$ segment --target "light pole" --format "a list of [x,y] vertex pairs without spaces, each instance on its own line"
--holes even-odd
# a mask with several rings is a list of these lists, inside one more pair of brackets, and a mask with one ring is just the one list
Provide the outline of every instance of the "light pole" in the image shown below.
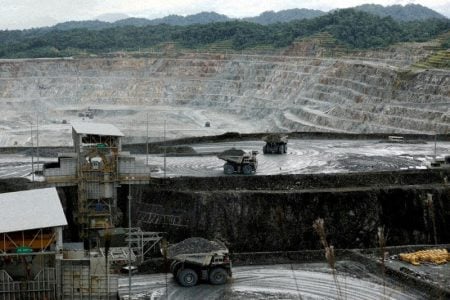
[[149,150],[148,146],[149,147],[148,143],[149,135],[149,126],[148,121],[149,123],[148,116],[149,118],[148,113],[147,111],[146,118],[146,122],[147,120],[146,125],[146,164],[148,168],[148,154]]
[[32,180],[34,183],[34,152],[33,135],[33,125],[31,121],[30,125],[30,129],[31,147],[31,170]]
[[164,152],[164,180],[166,177],[166,156],[167,152],[166,141],[166,118],[164,121],[164,132],[163,136]]
[[131,202],[132,198],[131,193],[131,180],[135,178],[133,177],[127,177],[129,185],[128,202],[128,226],[129,230],[128,239],[128,252],[129,250],[128,259],[128,267],[129,285],[128,294],[130,300],[131,298],[131,257],[132,259],[131,250]]
[[437,131],[435,131],[434,147],[434,159],[436,162],[437,152]]
[[37,170],[39,173],[39,118],[37,113],[36,118],[36,144],[37,166]]

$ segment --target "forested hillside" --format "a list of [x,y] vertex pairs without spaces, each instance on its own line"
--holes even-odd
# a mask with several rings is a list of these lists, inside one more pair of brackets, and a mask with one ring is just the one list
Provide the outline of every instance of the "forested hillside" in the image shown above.
[[[126,26],[139,26],[158,25],[162,24],[180,26],[187,26],[197,24],[205,24],[218,22],[235,21],[243,21],[266,25],[277,23],[284,23],[297,20],[310,19],[328,14],[323,11],[303,8],[301,9],[295,8],[275,12],[273,11],[266,11],[255,17],[246,17],[241,19],[226,17],[228,16],[212,12],[203,12],[186,16],[170,15],[160,18],[152,19],[128,17],[112,22],[105,21],[104,19],[83,21],[72,21],[61,23],[46,29],[50,30],[52,29],[65,30],[85,28],[98,30],[108,28]],[[431,19],[436,18],[445,20],[444,16],[426,7],[416,4],[384,6],[372,4],[365,4],[360,6],[354,7],[354,9],[382,17],[387,17],[389,16],[398,21],[410,21]]]
[[326,13],[322,11],[318,10],[306,9],[290,9],[288,10],[284,10],[276,12],[271,11],[267,11],[255,17],[250,17],[242,19],[244,21],[252,22],[264,25],[272,24],[280,22],[288,22],[296,20],[309,19],[325,15]]
[[362,11],[366,12],[383,17],[391,17],[396,20],[402,21],[406,21],[423,20],[436,18],[440,19],[444,19],[444,16],[426,7],[416,4],[409,4],[404,6],[398,5],[386,6],[371,4],[366,4],[359,6],[353,8],[356,10]]
[[263,45],[274,48],[286,47],[292,44],[295,40],[307,37],[322,32],[328,32],[341,44],[349,48],[357,48],[362,49],[384,47],[398,42],[415,41],[426,41],[450,29],[450,21],[446,19],[435,19],[423,21],[398,22],[389,17],[384,18],[351,9],[337,11],[317,18],[267,25],[263,25],[247,22],[237,21],[192,25],[188,26],[152,25],[139,27],[129,26],[91,30],[85,28],[66,30],[52,30],[0,31],[0,57],[8,58],[23,57],[53,57],[68,56],[83,53],[101,53],[120,50],[134,50],[154,47],[163,43],[172,42],[182,48],[192,49],[204,47],[213,43],[227,42],[230,48],[236,50],[242,50]]

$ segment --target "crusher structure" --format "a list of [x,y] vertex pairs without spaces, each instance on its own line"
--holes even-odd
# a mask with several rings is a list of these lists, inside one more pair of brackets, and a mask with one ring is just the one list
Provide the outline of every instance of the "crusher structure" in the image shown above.
[[79,229],[79,235],[82,240],[94,239],[97,235],[97,231],[118,226],[121,222],[123,214],[120,210],[118,204],[117,189],[122,184],[129,184],[148,183],[150,179],[150,167],[143,165],[138,165],[130,153],[122,151],[122,138],[124,134],[117,128],[110,124],[84,122],[72,124],[72,132],[74,152],[58,154],[58,162],[46,164],[43,172],[46,183],[56,186],[77,186],[78,195],[76,204],[74,204],[73,218]]

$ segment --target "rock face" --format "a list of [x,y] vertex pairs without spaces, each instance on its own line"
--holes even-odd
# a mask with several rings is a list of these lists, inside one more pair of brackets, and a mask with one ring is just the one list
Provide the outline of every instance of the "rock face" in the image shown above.
[[[419,170],[392,172],[341,174],[259,176],[255,177],[237,176],[206,178],[186,178],[154,179],[150,185],[134,185],[132,189],[132,224],[148,231],[166,232],[169,242],[178,242],[190,237],[202,237],[208,240],[217,239],[224,242],[230,252],[274,251],[317,249],[321,247],[319,239],[311,226],[318,217],[324,218],[328,241],[337,248],[357,248],[378,247],[376,238],[378,227],[383,226],[388,234],[387,246],[419,244],[450,244],[450,234],[448,227],[450,220],[450,204],[448,180],[450,173],[445,170]],[[65,237],[76,239],[77,228],[73,222],[72,212],[77,195],[75,187],[58,188],[69,223]],[[194,239],[194,246],[189,240],[174,250],[191,252],[200,249],[219,249],[221,245],[212,244],[208,241]],[[24,180],[0,180],[0,192],[16,191],[32,187]],[[118,199],[122,211],[126,212],[128,189],[124,186],[118,189]]]
[[[20,146],[28,141],[30,121],[35,119],[36,110],[40,117],[42,141],[65,144],[71,139],[63,136],[70,132],[69,122],[80,117],[80,113],[89,108],[93,111],[95,121],[114,123],[129,136],[145,136],[146,112],[150,115],[150,136],[161,136],[163,119],[167,119],[169,137],[221,133],[228,131],[258,132],[269,131],[310,131],[428,133],[437,132],[446,133],[450,124],[447,112],[450,101],[450,72],[443,70],[404,71],[389,61],[378,60],[324,59],[310,57],[197,55],[190,54],[178,57],[62,59],[44,60],[0,60],[0,107],[3,117],[0,123],[1,142],[12,145],[16,140]],[[204,129],[205,121],[211,121],[211,129]],[[54,139],[54,135],[60,135],[60,140]]]
[[[135,208],[132,213],[135,224],[149,231],[165,231],[171,241],[178,241],[191,236],[199,236],[209,239],[220,238],[232,252],[279,251],[321,248],[320,242],[312,227],[313,221],[320,217],[324,219],[329,242],[338,248],[355,248],[378,247],[376,236],[378,227],[384,226],[389,235],[387,243],[390,247],[396,245],[446,243],[450,242],[450,235],[447,229],[450,221],[450,213],[449,189],[445,182],[448,172],[432,171],[411,171],[349,174],[275,176],[208,178],[177,178],[147,186],[133,187]],[[123,191],[123,200],[127,192]]]

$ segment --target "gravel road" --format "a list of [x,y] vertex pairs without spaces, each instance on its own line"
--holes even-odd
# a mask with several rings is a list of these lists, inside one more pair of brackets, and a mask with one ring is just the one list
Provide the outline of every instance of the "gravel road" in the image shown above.
[[[185,288],[178,285],[171,274],[136,275],[132,279],[132,299],[169,299],[173,300],[184,299],[313,299],[375,299],[424,299],[417,291],[389,284],[385,288],[381,279],[371,274],[360,264],[352,262],[344,262],[347,266],[346,270],[348,271],[350,266],[351,272],[342,272],[334,278],[326,265],[321,263],[294,265],[281,265],[234,267],[233,272],[233,278],[229,280],[227,284],[219,286],[202,283],[190,288]],[[128,278],[124,277],[119,279],[119,296],[123,299],[128,299]]]
[[[288,144],[288,153],[284,155],[262,155],[263,141],[253,141],[189,145],[198,152],[206,155],[202,156],[166,157],[166,163],[167,167],[166,176],[174,177],[179,176],[222,176],[224,162],[213,155],[207,153],[217,153],[229,148],[234,147],[246,150],[259,150],[257,175],[327,173],[378,171],[405,169],[417,169],[426,168],[427,164],[433,159],[434,151],[434,143],[416,144],[384,143],[372,140],[290,140]],[[151,155],[148,163],[157,167],[157,171],[153,175],[160,178],[163,174],[164,157]],[[443,156],[449,147],[450,143],[443,142],[438,144],[437,153]],[[137,157],[141,162],[145,163],[145,155]]]
[[[426,168],[427,164],[433,159],[434,151],[434,143],[414,144],[386,143],[372,140],[290,140],[288,144],[288,153],[284,155],[262,155],[263,141],[253,141],[218,143],[210,143],[189,145],[204,156],[166,157],[166,176],[172,177],[183,176],[223,176],[223,166],[224,162],[211,153],[218,153],[230,148],[234,147],[246,150],[259,150],[257,175],[292,174],[357,172]],[[31,171],[31,158],[24,155],[0,155],[0,178],[21,177],[28,176]],[[160,155],[149,155],[149,163],[152,167],[152,175],[156,177],[163,177],[164,158]],[[450,147],[450,142],[439,142],[437,149],[438,156],[444,156]],[[145,164],[146,159],[145,155],[137,155],[138,162]],[[55,158],[45,158],[46,161],[55,161]],[[41,158],[41,163],[45,159]]]

